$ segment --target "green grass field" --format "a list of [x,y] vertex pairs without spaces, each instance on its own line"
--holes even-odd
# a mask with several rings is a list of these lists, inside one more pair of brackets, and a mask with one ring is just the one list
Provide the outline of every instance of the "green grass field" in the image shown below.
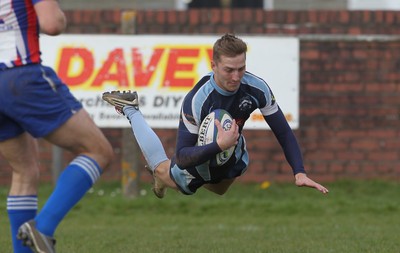
[[[291,184],[272,184],[268,189],[261,189],[259,184],[242,185],[236,182],[225,196],[220,196],[201,190],[193,196],[186,196],[169,190],[165,199],[159,200],[149,192],[150,185],[142,185],[148,194],[136,199],[126,199],[120,192],[119,183],[98,183],[68,215],[56,231],[57,253],[160,253],[235,252],[312,253],[336,252],[341,253],[396,253],[400,252],[400,183],[376,181],[340,181],[327,185],[331,192],[325,196],[312,189],[298,188]],[[12,252],[6,209],[7,188],[1,187],[0,194],[3,200],[1,204],[0,235],[0,253]],[[40,194],[42,202],[49,194],[51,186],[42,186]]]

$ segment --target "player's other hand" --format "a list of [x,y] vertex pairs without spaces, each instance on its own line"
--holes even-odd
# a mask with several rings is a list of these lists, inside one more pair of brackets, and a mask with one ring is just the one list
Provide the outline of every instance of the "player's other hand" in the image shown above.
[[217,141],[217,143],[221,149],[222,150],[226,150],[233,146],[234,146],[238,143],[239,133],[239,128],[237,124],[236,123],[235,119],[232,120],[232,124],[230,129],[228,130],[224,130],[219,120],[215,119],[215,124],[218,130]]
[[297,173],[295,176],[295,184],[300,187],[304,187],[303,186],[314,188],[324,194],[326,194],[330,191],[327,188],[307,177],[307,175],[303,173]]

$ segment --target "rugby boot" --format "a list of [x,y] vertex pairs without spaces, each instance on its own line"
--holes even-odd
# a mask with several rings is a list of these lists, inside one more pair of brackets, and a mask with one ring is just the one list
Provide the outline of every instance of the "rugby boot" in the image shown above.
[[123,107],[127,105],[135,107],[137,109],[139,109],[139,105],[138,96],[136,91],[112,91],[110,92],[104,92],[102,95],[102,99],[104,100],[113,106],[114,106],[116,111],[120,114],[124,115],[123,111]]
[[36,253],[56,253],[55,248],[56,240],[53,238],[45,235],[40,232],[36,229],[35,220],[31,220],[22,224],[18,231],[17,238],[17,239],[21,240],[23,245],[29,247]]

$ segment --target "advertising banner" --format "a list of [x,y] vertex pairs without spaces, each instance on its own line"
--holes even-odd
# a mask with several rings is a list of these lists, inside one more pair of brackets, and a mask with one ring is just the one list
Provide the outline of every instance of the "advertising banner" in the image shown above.
[[[212,47],[218,36],[180,35],[71,35],[49,36],[41,36],[40,43],[43,50],[43,64],[54,68],[61,79],[68,85],[72,92],[81,102],[99,127],[129,127],[129,123],[124,117],[117,114],[112,106],[101,100],[102,93],[106,91],[119,90],[134,90],[139,93],[140,109],[152,128],[177,128],[178,124],[180,107],[185,95],[201,77],[211,71]],[[242,38],[248,45],[246,69],[250,72],[262,78],[269,84],[291,127],[298,128],[299,117],[299,42],[296,38],[255,36],[243,36]],[[258,110],[257,110],[246,124],[245,129],[269,129]]]

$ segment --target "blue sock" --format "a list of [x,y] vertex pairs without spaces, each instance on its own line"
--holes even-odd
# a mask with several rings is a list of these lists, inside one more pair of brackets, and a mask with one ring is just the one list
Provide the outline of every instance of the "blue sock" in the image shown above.
[[57,182],[56,187],[44,206],[35,219],[37,231],[38,230],[45,235],[53,237],[55,231],[58,225],[74,205],[79,201],[98,179],[102,171],[95,160],[83,155],[80,155],[73,160],[66,168],[60,176]]
[[152,171],[162,162],[168,160],[165,151],[161,142],[159,138],[156,134],[147,123],[144,118],[140,111],[132,106],[125,106],[123,109],[124,113],[129,120],[135,137],[140,148],[146,160]]
[[13,253],[32,253],[32,250],[28,247],[22,245],[22,241],[16,238],[18,231],[19,227],[24,223],[35,218],[37,212],[38,204],[37,205],[38,200],[36,195],[18,196],[13,196],[9,195],[7,199],[7,210],[9,218],[11,230],[11,234],[13,246]]

